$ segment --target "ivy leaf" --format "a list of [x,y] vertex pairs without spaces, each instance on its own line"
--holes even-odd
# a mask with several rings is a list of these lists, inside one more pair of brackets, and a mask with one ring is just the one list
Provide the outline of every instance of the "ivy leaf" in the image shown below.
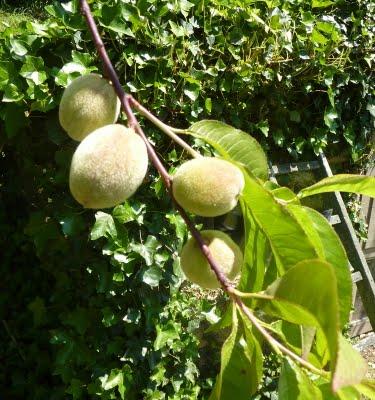
[[167,345],[172,343],[174,340],[178,340],[180,337],[179,332],[181,331],[181,327],[179,324],[172,321],[168,321],[166,325],[156,325],[156,330],[157,334],[156,338],[154,342],[154,350],[157,351],[163,348]]
[[33,81],[36,85],[40,85],[46,81],[47,77],[47,73],[46,73],[43,59],[41,57],[27,56],[25,58],[25,62],[22,67],[20,71],[20,75],[26,79]]
[[237,162],[244,166],[250,173],[259,178],[265,180],[268,178],[268,168],[266,156],[262,148],[258,142],[248,134],[219,121],[211,120],[202,120],[192,125],[189,129],[189,133],[204,140],[218,151],[220,155],[227,159]]
[[96,240],[102,237],[108,237],[117,238],[117,232],[113,217],[109,214],[100,211],[95,214],[96,221],[91,231],[90,236],[91,240]]
[[316,387],[302,370],[293,362],[286,358],[283,362],[278,385],[279,400],[304,400],[308,399],[321,400],[323,399],[320,390]]
[[145,261],[147,266],[153,265],[152,264],[154,260],[154,255],[157,249],[161,247],[160,243],[158,241],[154,236],[150,235],[146,238],[146,242],[142,244],[138,243],[132,243],[130,247],[133,251],[137,253],[142,257],[143,257]]
[[340,174],[325,178],[313,185],[303,189],[298,193],[298,197],[301,198],[321,193],[338,191],[345,192],[355,193],[372,197],[375,197],[375,177],[369,176],[356,175],[344,174]]
[[11,38],[10,41],[11,48],[10,46],[10,48],[12,52],[21,57],[26,55],[28,51],[26,47],[25,48],[26,43],[20,40],[15,38]]
[[153,266],[145,271],[143,274],[142,278],[143,282],[152,287],[157,287],[163,276],[162,271],[161,269],[155,266]]
[[330,6],[331,6],[336,3],[336,0],[312,0],[312,8],[326,8]]

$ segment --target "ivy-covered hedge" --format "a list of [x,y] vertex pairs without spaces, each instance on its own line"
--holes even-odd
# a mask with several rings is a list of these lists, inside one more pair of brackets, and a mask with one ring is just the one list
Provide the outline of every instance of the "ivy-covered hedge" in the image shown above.
[[[69,195],[67,180],[70,158],[76,146],[58,126],[57,109],[63,88],[76,76],[101,69],[82,18],[77,11],[77,1],[47,6],[48,20],[30,21],[7,28],[3,21],[0,36],[0,119],[2,156],[0,160],[0,235],[2,243],[2,289],[0,293],[0,313],[2,317],[0,386],[3,398],[25,399],[107,398],[146,399],[202,399],[209,391],[218,367],[218,355],[212,340],[200,340],[205,321],[214,321],[218,312],[207,297],[194,292],[183,281],[176,255],[186,237],[186,230],[180,218],[173,210],[160,181],[152,169],[137,198],[106,212],[83,211]],[[220,119],[253,134],[277,158],[288,153],[294,157],[336,147],[357,159],[365,153],[371,133],[375,111],[374,84],[371,74],[374,62],[374,6],[371,1],[295,0],[255,2],[244,0],[127,1],[106,0],[91,2],[124,87],[167,123],[182,127],[204,117]],[[180,162],[182,156],[158,131],[146,129],[171,167]]]

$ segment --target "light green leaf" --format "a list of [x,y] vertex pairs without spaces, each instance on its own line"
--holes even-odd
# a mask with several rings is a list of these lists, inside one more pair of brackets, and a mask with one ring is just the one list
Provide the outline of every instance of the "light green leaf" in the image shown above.
[[[333,267],[328,263],[324,261],[316,259],[317,260],[307,260],[299,263],[290,269],[279,279],[269,286],[265,292],[267,295],[272,296],[273,300],[261,302],[262,307],[265,311],[278,316],[290,322],[308,326],[317,326],[316,321],[324,333],[329,350],[332,369],[335,365],[338,346],[339,317],[338,312],[338,301],[336,281]],[[306,312],[310,313],[310,317]]]
[[350,345],[342,335],[339,335],[339,343],[337,359],[332,381],[332,388],[335,393],[344,387],[359,384],[365,377],[367,369],[367,364],[360,354]]
[[371,400],[375,400],[375,381],[373,380],[371,381],[365,380],[360,383],[361,384],[355,385],[355,387],[358,391],[369,399]]
[[322,395],[318,388],[314,385],[308,377],[298,366],[288,359],[284,359],[284,361],[281,370],[278,387],[279,400],[308,400],[306,399],[323,400]]
[[91,231],[90,236],[91,240],[96,240],[102,237],[110,237],[114,238],[117,236],[117,232],[115,224],[113,219],[111,215],[100,211],[95,214],[96,221]]
[[252,371],[249,378],[249,382],[251,386],[252,393],[256,392],[260,383],[262,379],[263,371],[263,354],[260,340],[259,336],[254,333],[254,330],[252,325],[247,317],[241,314],[244,328],[247,345],[247,352],[249,356],[250,362],[251,368],[252,366]]
[[375,177],[358,175],[343,174],[339,174],[334,176],[325,178],[313,185],[301,190],[298,194],[298,198],[302,198],[320,193],[338,191],[345,192],[356,193],[372,197],[375,197]]
[[330,6],[336,3],[336,0],[312,0],[312,8],[325,8]]
[[47,77],[47,73],[46,73],[43,59],[41,57],[25,56],[25,62],[22,67],[20,71],[20,75],[26,79],[33,81],[36,85],[40,85],[46,81]]
[[327,220],[318,212],[307,207],[303,207],[294,205],[289,205],[288,209],[299,222],[315,247],[317,253],[320,258],[327,261],[333,266],[336,277],[341,327],[343,328],[348,320],[351,308],[352,294],[352,281],[349,266],[349,262],[347,258],[345,250],[337,234]]
[[[246,205],[251,212],[252,216],[261,230],[268,240],[277,262],[280,273],[286,271],[297,263],[306,259],[312,259],[318,256],[310,240],[296,219],[291,214],[285,206],[276,201],[270,192],[265,189],[254,179],[244,172],[245,182],[245,186],[241,198],[241,206]],[[245,216],[247,212],[245,208],[243,212]]]
[[145,261],[147,266],[151,266],[154,260],[154,256],[157,249],[161,246],[159,242],[154,236],[150,235],[146,238],[146,242],[142,244],[140,243],[132,243],[131,245],[131,249],[138,254],[143,257]]
[[148,285],[152,287],[156,287],[160,284],[159,283],[163,276],[162,271],[161,269],[155,266],[150,267],[147,271],[145,271],[142,277],[142,281]]
[[24,98],[24,94],[22,92],[19,87],[12,83],[8,83],[5,87],[4,92],[3,99],[2,97],[2,102],[6,103],[13,102],[17,102],[23,99]]
[[263,150],[259,143],[248,134],[219,121],[211,120],[202,120],[192,125],[189,129],[189,133],[204,140],[212,146],[218,151],[220,155],[227,159],[232,160],[244,166],[250,173],[259,178],[265,180],[268,178],[268,169],[267,160]]
[[101,380],[102,387],[104,390],[108,390],[112,389],[120,384],[123,380],[123,375],[121,370],[117,369],[112,369],[110,375],[105,375],[102,377],[100,377],[100,382]]
[[290,189],[286,187],[280,187],[272,190],[272,193],[275,198],[289,203],[290,204],[300,204],[300,202],[296,194]]
[[248,349],[246,341],[239,332],[237,314],[235,307],[233,305],[233,313],[232,330],[229,336],[224,343],[221,352],[221,368],[214,388],[210,396],[209,400],[233,400],[233,394],[238,399],[248,399],[254,390],[254,376],[257,372],[256,366],[251,364],[253,353]]
[[256,292],[262,290],[266,266],[272,254],[267,238],[256,222],[249,208],[246,204],[241,202],[245,228],[244,259],[241,273],[241,277],[238,289],[244,292]]
[[164,347],[168,344],[170,344],[175,340],[179,339],[179,333],[181,330],[181,326],[178,324],[172,321],[167,321],[169,322],[165,325],[156,325],[157,336],[156,337],[154,344],[154,349],[155,351],[159,350]]
[[25,48],[26,43],[18,39],[12,38],[10,39],[11,51],[13,52],[17,55],[21,57],[27,54],[28,51],[26,47]]

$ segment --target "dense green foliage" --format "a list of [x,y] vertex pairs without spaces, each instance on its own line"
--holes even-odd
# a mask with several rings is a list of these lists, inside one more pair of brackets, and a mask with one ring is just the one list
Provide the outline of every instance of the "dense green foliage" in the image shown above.
[[[49,6],[47,22],[29,21],[0,30],[1,156],[0,234],[2,242],[2,290],[0,294],[0,311],[2,321],[0,358],[7,367],[0,370],[1,395],[5,398],[54,399],[76,398],[193,399],[208,393],[219,367],[219,355],[212,340],[198,343],[204,319],[215,320],[218,311],[208,299],[184,286],[176,255],[186,237],[186,231],[179,216],[175,214],[153,169],[137,198],[106,212],[95,213],[82,210],[70,196],[67,183],[69,163],[76,145],[62,131],[58,124],[57,109],[63,89],[75,76],[100,69],[86,27],[74,3]],[[261,2],[213,0],[197,1],[123,1],[108,0],[91,4],[103,29],[105,41],[125,88],[168,123],[184,127],[202,117],[222,119],[254,135],[269,149],[284,148],[294,156],[336,143],[346,146],[355,158],[364,153],[373,122],[374,108],[374,83],[368,78],[374,62],[373,49],[374,22],[371,2],[355,2],[271,0]],[[160,134],[150,128],[149,132],[170,166],[176,166],[181,157]]]

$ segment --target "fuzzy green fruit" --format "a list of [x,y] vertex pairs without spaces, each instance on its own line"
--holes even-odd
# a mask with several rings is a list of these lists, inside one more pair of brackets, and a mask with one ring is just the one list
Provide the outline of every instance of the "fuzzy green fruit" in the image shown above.
[[69,181],[71,193],[76,200],[86,208],[91,208],[95,209],[112,207],[124,201],[132,195],[141,184],[147,171],[148,159],[146,146],[142,139],[132,130],[118,124],[113,124],[98,129],[91,133],[79,144],[72,158]]
[[82,140],[91,132],[103,126],[115,123],[118,118],[120,110],[120,102],[111,84],[99,75],[95,74],[87,74],[76,79],[65,89],[60,103],[59,112],[59,117],[60,123],[69,136],[78,141]]
[[[213,257],[221,267],[223,273],[231,280],[235,279],[238,275],[241,269],[243,261],[243,256],[241,250],[233,240],[226,234],[220,231],[214,230],[205,230],[200,232]],[[219,288],[220,284],[205,257],[200,250],[199,246],[194,238],[190,238],[184,246],[181,253],[181,267],[185,275],[191,282],[195,283],[204,288],[213,289]]]
[[225,214],[231,210],[236,206],[239,196],[244,186],[244,178],[242,173],[239,168],[227,161],[212,157],[203,157],[188,161],[180,166],[173,177],[173,194],[178,203],[186,210],[197,215],[207,217],[213,217]]

